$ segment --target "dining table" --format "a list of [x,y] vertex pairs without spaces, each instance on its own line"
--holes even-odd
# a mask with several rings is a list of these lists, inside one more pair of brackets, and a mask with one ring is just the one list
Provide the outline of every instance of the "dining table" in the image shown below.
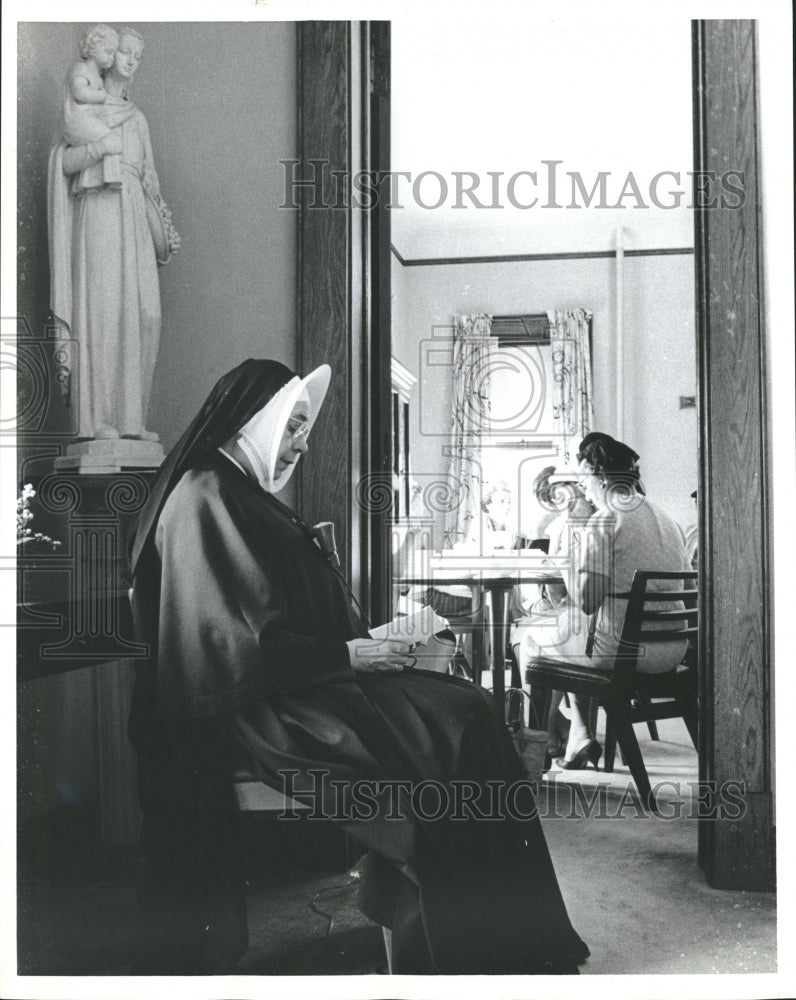
[[519,586],[563,583],[568,566],[568,559],[545,556],[540,550],[525,549],[490,555],[470,555],[462,553],[429,554],[427,558],[419,560],[421,564],[416,571],[401,576],[394,582],[402,588],[469,587],[473,595],[474,607],[478,601],[485,601],[491,609],[487,626],[490,638],[488,663],[492,678],[492,692],[502,715],[505,698],[505,661],[511,625],[510,609],[512,591]]

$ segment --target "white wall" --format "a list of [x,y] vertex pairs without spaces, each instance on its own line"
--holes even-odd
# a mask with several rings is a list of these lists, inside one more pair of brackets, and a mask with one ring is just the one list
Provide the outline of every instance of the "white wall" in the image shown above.
[[283,200],[281,160],[296,156],[296,57],[295,24],[290,23],[156,24],[139,26],[147,41],[146,59],[135,81],[135,97],[148,117],[162,187],[183,241],[179,253],[162,271],[164,323],[162,346],[154,380],[150,424],[160,434],[167,450],[176,440],[217,378],[248,357],[274,358],[290,366],[295,365],[295,329],[297,212],[279,207]]
[[[403,267],[396,259],[393,268],[393,355],[419,378],[411,408],[411,464],[415,474],[441,474],[448,468],[441,449],[447,442],[451,408],[450,369],[426,365],[421,371],[421,341],[446,335],[455,313],[481,311],[491,314],[541,313],[549,309],[583,307],[593,312],[593,355],[595,428],[616,433],[615,312],[615,260],[591,259],[418,266]],[[679,395],[696,395],[693,255],[626,257],[624,279],[625,372],[624,376],[625,440],[640,453],[646,490],[684,525],[696,519],[690,495],[697,483],[697,433],[695,409],[679,410]]]
[[[403,5],[392,24],[392,170],[412,173],[396,182],[401,208],[393,213],[393,241],[404,257],[499,255],[611,249],[614,230],[620,225],[633,230],[633,248],[691,246],[692,213],[669,194],[691,190],[687,173],[693,166],[691,36],[691,9],[668,8],[665,16],[609,15],[603,5],[518,4],[468,8],[462,17],[435,5]],[[601,173],[606,174],[606,200],[600,209],[572,195],[570,173],[579,175],[589,191]],[[464,194],[457,203],[455,172],[476,174],[478,207]],[[644,208],[635,196],[620,198],[629,172],[636,181]],[[550,196],[548,161],[557,161],[555,198]],[[512,199],[508,179],[523,171],[537,174],[519,178]],[[493,198],[491,173],[504,172]],[[668,176],[653,180],[663,170],[679,174],[679,182]]]

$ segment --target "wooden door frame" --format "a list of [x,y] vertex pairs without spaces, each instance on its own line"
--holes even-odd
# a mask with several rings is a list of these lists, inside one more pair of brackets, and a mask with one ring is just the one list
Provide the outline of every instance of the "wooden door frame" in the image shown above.
[[[700,554],[702,605],[699,777],[711,786],[706,818],[699,820],[699,858],[711,886],[762,891],[774,886],[773,768],[771,670],[768,435],[763,315],[756,98],[756,37],[754,21],[694,21],[695,166],[698,171],[744,170],[745,203],[734,209],[695,209],[700,467]],[[378,504],[380,492],[389,497],[388,447],[390,374],[389,214],[311,208],[303,204],[300,223],[298,338],[301,371],[331,358],[336,369],[322,428],[314,432],[313,480],[300,480],[300,508],[309,519],[332,517],[337,524],[344,566],[373,617],[383,617],[389,603],[388,516]],[[302,170],[314,156],[327,159],[335,169],[349,171],[357,161],[389,169],[389,71],[372,56],[378,47],[389,55],[389,27],[376,38],[371,26],[361,30],[359,48],[351,42],[360,28],[347,22],[304,22],[299,25],[299,129]],[[727,791],[741,801],[741,817],[725,810]],[[373,98],[374,71],[382,74],[380,96]]]
[[[743,171],[743,204],[708,203],[695,209],[696,324],[700,399],[699,559],[701,596],[700,779],[707,783],[708,816],[699,820],[699,858],[711,886],[762,891],[775,885],[775,844],[773,818],[772,659],[770,512],[769,428],[763,299],[763,263],[758,136],[756,24],[747,20],[712,20],[693,22],[695,170],[703,176],[721,176],[726,170]],[[740,802],[741,816],[725,809],[728,791]]]
[[371,197],[353,193],[351,179],[389,170],[389,22],[304,21],[297,24],[298,76],[298,162],[294,176],[304,181],[320,177],[318,186],[302,185],[295,192],[299,207],[297,282],[297,366],[303,373],[324,362],[332,365],[333,375],[322,419],[313,431],[313,455],[305,474],[299,476],[298,507],[308,523],[333,520],[342,567],[372,623],[388,619],[390,601],[389,520],[391,491],[390,456],[390,365],[391,349],[390,282],[390,221],[388,201],[374,185]]
[[370,410],[369,469],[372,480],[371,498],[363,525],[370,537],[368,606],[379,621],[392,619],[391,542],[392,534],[390,523],[393,514],[392,463],[392,275],[390,199],[391,129],[390,85],[391,79],[391,43],[390,22],[370,22],[367,32],[368,50],[366,91],[369,99],[368,132],[369,168],[377,180],[375,186],[376,200],[370,212],[370,251],[368,261],[370,267],[369,338],[369,382],[366,394],[366,404]]

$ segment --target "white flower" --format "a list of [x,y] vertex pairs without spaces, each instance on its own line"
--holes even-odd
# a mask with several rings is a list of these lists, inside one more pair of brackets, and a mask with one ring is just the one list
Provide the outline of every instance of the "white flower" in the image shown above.
[[36,492],[30,484],[25,484],[20,495],[17,500],[17,546],[21,547],[30,542],[39,542],[50,545],[53,550],[61,546],[61,542],[39,532],[34,533],[28,525],[35,515],[29,508],[29,504],[32,498],[36,496]]

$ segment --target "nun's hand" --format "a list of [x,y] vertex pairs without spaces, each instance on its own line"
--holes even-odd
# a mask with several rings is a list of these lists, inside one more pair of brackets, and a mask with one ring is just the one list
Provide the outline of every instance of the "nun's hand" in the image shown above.
[[379,640],[367,638],[357,638],[347,642],[351,666],[356,671],[381,672],[401,672],[404,668],[414,666],[416,659],[412,654],[413,646],[406,642],[395,640]]

